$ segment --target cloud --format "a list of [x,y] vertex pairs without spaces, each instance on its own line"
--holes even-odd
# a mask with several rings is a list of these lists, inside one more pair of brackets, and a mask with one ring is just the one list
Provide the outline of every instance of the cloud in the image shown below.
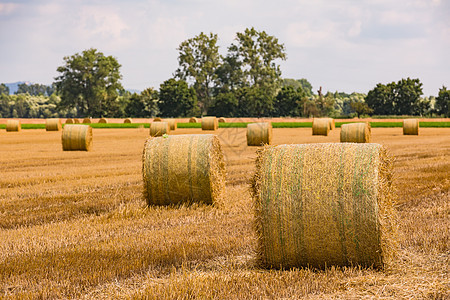
[[18,9],[19,9],[20,5],[15,3],[0,3],[0,15],[9,15],[13,13]]

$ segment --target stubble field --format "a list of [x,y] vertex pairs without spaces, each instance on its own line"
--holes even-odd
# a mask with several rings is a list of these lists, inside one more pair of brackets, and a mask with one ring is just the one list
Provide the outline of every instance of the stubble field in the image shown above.
[[[255,264],[256,237],[253,228],[253,214],[248,182],[253,173],[257,147],[246,147],[245,129],[219,129],[216,133],[221,141],[226,160],[227,176],[226,196],[224,201],[214,206],[198,205],[176,207],[147,207],[143,198],[142,173],[142,151],[149,129],[94,129],[94,143],[92,152],[62,152],[61,133],[42,130],[26,130],[16,133],[0,131],[0,298],[136,298],[162,299],[190,298],[248,299],[297,298],[320,299],[338,298],[447,299],[450,294],[450,128],[422,128],[419,136],[403,136],[401,128],[372,128],[372,141],[386,146],[395,158],[394,167],[399,230],[399,256],[382,271],[355,267],[321,270],[299,269],[281,271],[260,269]],[[339,129],[331,131],[328,137],[312,136],[310,127],[293,129],[274,129],[273,144],[339,142]],[[198,129],[178,129],[172,134],[205,133]]]

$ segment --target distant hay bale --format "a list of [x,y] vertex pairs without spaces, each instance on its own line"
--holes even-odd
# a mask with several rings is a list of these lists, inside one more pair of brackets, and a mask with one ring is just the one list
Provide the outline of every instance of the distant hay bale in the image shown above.
[[150,138],[145,143],[143,154],[143,175],[145,199],[148,205],[174,205],[193,202],[210,204],[216,203],[222,198],[225,187],[225,165],[220,143],[216,135],[208,134],[180,135],[164,137]]
[[219,123],[226,123],[226,119],[224,117],[220,117],[218,120]]
[[89,117],[85,118],[84,118],[82,122],[84,124],[91,124],[92,123],[92,119]]
[[162,119],[158,117],[157,117],[153,119],[153,122],[162,122]]
[[189,119],[189,123],[198,123],[198,119],[196,117],[192,117]]
[[211,116],[207,117],[202,117],[202,122],[201,124],[202,130],[212,130],[214,131],[218,129],[218,119],[214,116]]
[[76,118],[74,118],[73,121],[74,124],[80,124],[80,120]]
[[341,126],[340,139],[340,143],[370,143],[371,137],[371,130],[370,123],[367,122],[363,123],[356,123],[344,124]]
[[62,128],[61,120],[58,118],[49,118],[51,119],[46,119],[46,131],[60,131]]
[[155,137],[161,136],[170,132],[170,127],[168,122],[152,122],[150,125],[150,136]]
[[177,129],[177,123],[176,119],[166,119],[165,121],[169,123],[170,130],[172,131]]
[[124,123],[132,123],[132,119],[130,118],[126,118],[124,121]]
[[16,132],[21,131],[21,124],[20,120],[7,120],[6,127],[6,131],[9,132]]
[[74,122],[75,121],[71,118],[70,118],[66,119],[65,125],[66,124],[73,124]]
[[335,128],[335,120],[332,118],[325,118],[329,120],[330,130],[334,130]]
[[259,150],[256,165],[256,171],[252,181],[252,195],[255,205],[255,221],[258,240],[257,257],[262,266],[273,268],[309,267],[323,268],[330,266],[350,266],[355,265],[381,267],[390,260],[395,252],[395,216],[392,200],[392,162],[384,147],[378,144],[326,143],[322,144],[296,144],[275,146],[267,146]]
[[406,119],[404,120],[403,121],[403,135],[418,135],[419,133],[419,120],[417,119]]
[[250,146],[260,146],[264,144],[266,144],[270,145],[272,140],[272,126],[270,122],[263,122],[261,123],[256,123],[248,124],[247,127],[247,145]]
[[106,118],[103,118],[99,119],[98,123],[108,123],[108,120]]
[[330,130],[330,123],[329,119],[323,118],[315,118],[313,119],[312,130],[312,134],[315,135],[322,135],[327,136]]
[[90,151],[92,146],[92,142],[93,138],[91,126],[87,125],[69,125],[64,126],[62,134],[62,143],[63,151]]

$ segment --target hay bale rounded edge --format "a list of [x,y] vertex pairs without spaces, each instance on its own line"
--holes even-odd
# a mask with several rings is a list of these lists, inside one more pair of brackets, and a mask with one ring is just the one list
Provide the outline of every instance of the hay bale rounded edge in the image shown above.
[[62,128],[62,124],[60,119],[58,118],[49,118],[51,119],[46,119],[46,131],[60,131]]
[[345,142],[348,143],[370,143],[371,139],[371,127],[369,121],[364,123],[354,123],[344,124],[341,126],[340,139],[341,144]]
[[255,174],[252,180],[252,195],[255,206],[255,222],[258,240],[257,247],[257,257],[262,267],[275,268],[308,267],[323,268],[330,266],[345,266],[358,265],[369,267],[381,268],[395,256],[396,242],[396,226],[395,213],[392,197],[392,160],[384,147],[378,144],[332,143],[310,144],[267,146],[258,151]]
[[21,131],[21,124],[20,120],[7,120],[6,125],[6,131],[9,132],[17,132]]
[[124,118],[124,123],[132,123],[132,119],[130,118],[126,118],[125,120]]
[[153,122],[162,122],[162,119],[159,117],[155,117],[153,120]]
[[404,120],[403,121],[403,135],[418,135],[419,133],[419,120],[417,119],[406,119]]
[[147,139],[143,153],[143,171],[144,193],[148,205],[176,205],[184,203],[190,204],[194,202],[209,204],[218,203],[222,199],[225,187],[225,163],[219,139],[213,134],[191,134],[152,138]]
[[247,145],[250,146],[260,146],[265,144],[270,145],[272,141],[272,126],[270,122],[263,122],[259,123],[252,123],[247,125],[247,131],[246,135],[247,139]]
[[63,151],[90,151],[92,147],[93,140],[92,127],[88,125],[73,125],[69,124],[64,126],[62,134],[62,143]]
[[150,136],[155,137],[161,136],[165,134],[169,134],[170,130],[170,127],[168,122],[152,122],[150,125]]
[[177,123],[176,119],[167,119],[164,121],[168,122],[171,132],[172,131],[177,129]]
[[73,120],[73,124],[80,124],[81,123],[79,119],[75,118]]
[[198,123],[198,119],[196,117],[192,117],[189,119],[189,123]]
[[220,117],[218,120],[219,123],[226,123],[226,119],[224,117]]
[[98,122],[99,123],[104,123],[102,124],[108,123],[108,120],[105,118],[100,118]]
[[321,135],[328,136],[328,134],[330,130],[330,123],[329,119],[323,118],[315,118],[313,119],[312,130],[312,135]]
[[202,130],[209,130],[214,131],[218,129],[218,119],[214,116],[211,116],[207,117],[202,117],[202,121],[201,124]]
[[82,124],[91,124],[92,123],[92,119],[89,117],[85,118],[84,118],[82,122]]

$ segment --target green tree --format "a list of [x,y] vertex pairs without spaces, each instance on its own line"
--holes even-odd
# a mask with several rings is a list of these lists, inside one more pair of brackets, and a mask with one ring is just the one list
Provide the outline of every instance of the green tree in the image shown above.
[[237,91],[237,95],[239,110],[239,115],[245,117],[259,117],[270,116],[273,110],[273,97],[264,92],[264,90],[260,88],[255,86],[245,87],[241,88]]
[[393,82],[386,85],[378,83],[374,89],[369,91],[365,99],[365,103],[372,109],[375,115],[389,115],[394,114],[394,99],[395,95],[394,93],[395,87],[395,83]]
[[115,58],[111,56],[106,56],[102,53],[92,48],[81,53],[77,53],[68,57],[64,57],[65,65],[57,68],[57,70],[60,74],[55,80],[56,87],[61,97],[60,108],[76,108],[80,116],[90,116],[95,117],[108,116],[114,113],[114,110],[117,106],[117,98],[120,90],[124,90],[119,80],[122,78],[120,71],[121,66]]
[[41,84],[34,84],[22,83],[18,85],[18,89],[15,94],[21,94],[21,93],[25,94],[29,93],[28,94],[33,96],[46,95],[47,93],[48,86]]
[[360,118],[361,115],[367,115],[372,113],[373,111],[365,102],[352,101],[350,104],[351,110],[356,113],[358,118]]
[[395,84],[394,95],[394,114],[399,115],[409,115],[420,114],[421,110],[420,105],[420,97],[423,93],[422,90],[422,84],[419,79],[410,79],[409,77],[406,79],[402,79]]
[[303,106],[306,96],[306,95],[301,86],[295,88],[289,85],[283,87],[276,96],[274,104],[274,116],[301,116],[303,110]]
[[295,89],[299,89],[297,88],[301,87],[303,91],[308,97],[313,95],[312,88],[313,88],[311,84],[308,80],[304,78],[300,79],[294,79],[284,78],[282,81],[282,87],[288,86],[292,86]]
[[447,117],[450,117],[450,90],[448,90],[444,85],[439,91],[438,97],[436,97],[435,102],[435,110],[438,114],[443,115]]
[[132,117],[141,117],[139,118],[154,116],[159,112],[157,108],[159,96],[157,91],[152,88],[147,88],[139,94],[134,93],[131,96],[125,110],[126,115]]
[[3,83],[1,83],[0,86],[0,95],[5,94],[5,95],[9,95],[9,87],[7,86]]
[[192,81],[202,113],[206,115],[211,104],[213,85],[217,77],[217,70],[220,64],[220,56],[218,50],[217,42],[218,38],[216,34],[210,33],[209,36],[202,32],[198,35],[181,43],[177,49],[179,52],[178,62],[179,60],[179,68],[175,71],[176,78],[187,81]]
[[225,91],[216,95],[213,105],[210,107],[209,114],[213,115],[225,117],[238,117],[239,106],[238,100],[234,92],[229,91]]
[[163,117],[185,117],[189,116],[198,115],[197,99],[195,89],[189,87],[186,81],[182,80],[176,80],[172,78],[160,85],[159,99],[158,108],[159,106],[160,115]]

